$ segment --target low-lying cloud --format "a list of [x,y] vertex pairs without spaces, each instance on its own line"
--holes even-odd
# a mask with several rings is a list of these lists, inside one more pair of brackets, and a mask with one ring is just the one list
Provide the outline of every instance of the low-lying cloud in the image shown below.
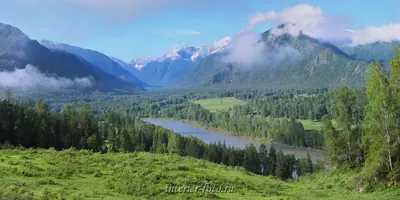
[[92,87],[95,83],[95,82],[92,76],[87,77],[70,79],[63,77],[57,77],[49,75],[42,73],[34,66],[29,64],[23,69],[16,69],[13,71],[0,71],[0,88],[12,88],[24,90],[45,89],[53,89],[76,88],[87,88]]
[[232,46],[229,50],[227,55],[223,58],[224,62],[237,64],[240,66],[244,66],[248,67],[263,60],[263,55],[265,48],[265,43],[261,39],[261,35],[256,33],[252,31],[246,31],[238,34],[231,42]]
[[270,67],[274,67],[284,61],[290,61],[294,59],[298,58],[302,55],[298,51],[288,45],[284,45],[273,47],[269,45],[262,39],[261,34],[257,33],[253,31],[245,31],[240,33],[232,39],[232,46],[229,50],[227,55],[223,57],[223,61],[227,63],[233,63],[237,66],[241,68],[247,69],[256,66]]

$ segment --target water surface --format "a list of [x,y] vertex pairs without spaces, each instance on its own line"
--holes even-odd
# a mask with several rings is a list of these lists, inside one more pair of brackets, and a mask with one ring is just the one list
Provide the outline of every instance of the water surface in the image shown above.
[[[230,145],[236,148],[240,148],[244,149],[246,145],[253,143],[257,149],[261,143],[260,142],[244,138],[237,136],[219,133],[205,130],[206,129],[199,128],[192,124],[191,123],[174,120],[164,119],[160,119],[148,118],[143,120],[152,124],[161,126],[165,128],[170,129],[185,136],[191,135],[197,137],[202,140],[206,143],[212,143],[220,141],[222,142],[225,141],[226,145]],[[317,151],[310,150],[305,148],[291,147],[284,146],[279,144],[274,144],[274,146],[278,151],[280,150],[287,154],[295,154],[296,158],[304,157],[308,156],[307,155],[308,150],[314,163],[317,160],[321,160],[325,158],[325,152]],[[269,148],[271,144],[264,144]]]

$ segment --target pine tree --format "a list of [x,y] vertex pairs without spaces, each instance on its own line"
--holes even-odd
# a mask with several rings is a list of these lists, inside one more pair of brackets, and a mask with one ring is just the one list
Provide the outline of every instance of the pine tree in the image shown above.
[[181,146],[181,141],[179,135],[174,133],[171,133],[168,138],[168,153],[172,154],[176,154],[180,155],[181,153],[180,144]]

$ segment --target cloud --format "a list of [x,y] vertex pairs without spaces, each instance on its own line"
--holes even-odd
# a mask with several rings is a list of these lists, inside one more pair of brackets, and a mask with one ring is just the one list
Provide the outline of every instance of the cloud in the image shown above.
[[156,33],[158,35],[160,35],[168,37],[186,36],[200,35],[201,33],[201,32],[193,30],[179,30],[177,31],[168,31]]
[[200,35],[201,33],[197,31],[189,30],[180,30],[182,31],[178,31],[177,34],[180,35]]
[[300,57],[300,53],[296,50],[291,47],[285,45],[276,47],[269,46],[261,37],[261,35],[252,31],[245,31],[240,33],[231,40],[231,46],[228,51],[227,55],[222,58],[223,62],[230,63],[234,64],[240,68],[250,68],[257,65],[272,67],[277,65],[285,60],[288,62],[299,57]]
[[7,87],[25,90],[40,89],[52,89],[75,88],[88,88],[93,86],[95,82],[93,77],[88,77],[69,79],[62,77],[57,77],[41,73],[37,68],[33,66],[28,64],[24,69],[16,69],[13,71],[8,72],[6,71],[0,71],[0,87],[4,88]]
[[86,14],[94,15],[93,14],[104,16],[108,19],[131,19],[144,14],[152,14],[156,12],[160,12],[165,10],[178,8],[179,9],[196,8],[196,6],[205,3],[201,1],[183,0],[13,0],[19,5],[24,7],[29,8],[29,11],[36,9],[48,8],[50,6],[51,8],[72,9],[78,12],[83,12]]
[[253,14],[250,18],[249,27],[251,30],[255,25],[266,22],[267,21],[271,21],[275,19],[276,19],[277,15],[278,14],[274,11],[270,11],[266,13],[263,13],[259,12],[254,15]]
[[318,7],[314,7],[309,4],[299,4],[295,6],[287,8],[278,13],[274,11],[270,11],[266,13],[258,13],[250,17],[248,28],[250,29],[258,24],[269,22],[276,26],[283,24],[286,25],[282,28],[273,28],[272,33],[278,35],[285,33],[288,33],[294,36],[298,36],[301,32],[314,38],[331,41],[342,41],[346,40],[351,36],[347,33],[343,32],[343,29],[348,29],[348,24],[350,20],[347,17],[343,16],[328,15],[323,13],[322,9]]
[[40,32],[45,34],[54,32],[52,30],[48,28],[42,27],[41,29],[40,27]]
[[135,17],[140,14],[148,13],[150,11],[154,11],[159,9],[163,9],[176,6],[176,5],[190,3],[190,2],[183,0],[60,0],[80,7],[81,7],[93,10],[98,11],[105,14],[110,15],[121,17],[125,17],[130,18]]
[[241,33],[234,38],[231,43],[232,47],[230,50],[228,55],[223,58],[223,62],[234,63],[241,65],[247,66],[259,61],[263,58],[262,54],[264,50],[265,46],[264,42],[261,41],[261,35],[251,31],[247,31],[242,33]]
[[352,41],[351,45],[359,45],[371,43],[379,41],[386,42],[388,42],[396,40],[400,40],[400,24],[390,24],[388,25],[384,25],[380,27],[371,26],[361,30],[355,30],[352,34]]
[[135,64],[135,68],[140,71],[141,70],[144,68],[144,65],[139,64]]
[[343,31],[351,33],[354,33],[354,30],[348,29],[342,29]]

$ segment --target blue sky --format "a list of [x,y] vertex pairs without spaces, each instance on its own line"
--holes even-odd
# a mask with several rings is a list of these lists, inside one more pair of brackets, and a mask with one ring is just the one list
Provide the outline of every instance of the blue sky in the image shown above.
[[[194,46],[210,44],[227,36],[234,36],[248,26],[250,17],[259,12],[264,13],[273,10],[279,14],[285,8],[293,7],[299,4],[306,4],[320,8],[326,18],[334,18],[336,23],[346,23],[345,29],[362,30],[369,26],[379,27],[392,24],[400,24],[400,14],[397,0],[382,0],[378,1],[360,0],[340,0],[330,1],[326,0],[310,1],[284,0],[280,1],[274,0],[165,0],[72,0],[1,0],[0,15],[0,22],[10,24],[18,27],[30,37],[38,40],[45,39],[96,50],[127,61],[136,57],[149,56],[161,56],[169,52],[175,44],[185,44]],[[253,31],[262,32],[268,29],[273,25],[275,21],[265,21],[265,23],[258,23]],[[359,35],[357,39],[363,39],[372,30],[367,30],[364,35]],[[393,34],[386,37],[392,38],[398,36]]]

